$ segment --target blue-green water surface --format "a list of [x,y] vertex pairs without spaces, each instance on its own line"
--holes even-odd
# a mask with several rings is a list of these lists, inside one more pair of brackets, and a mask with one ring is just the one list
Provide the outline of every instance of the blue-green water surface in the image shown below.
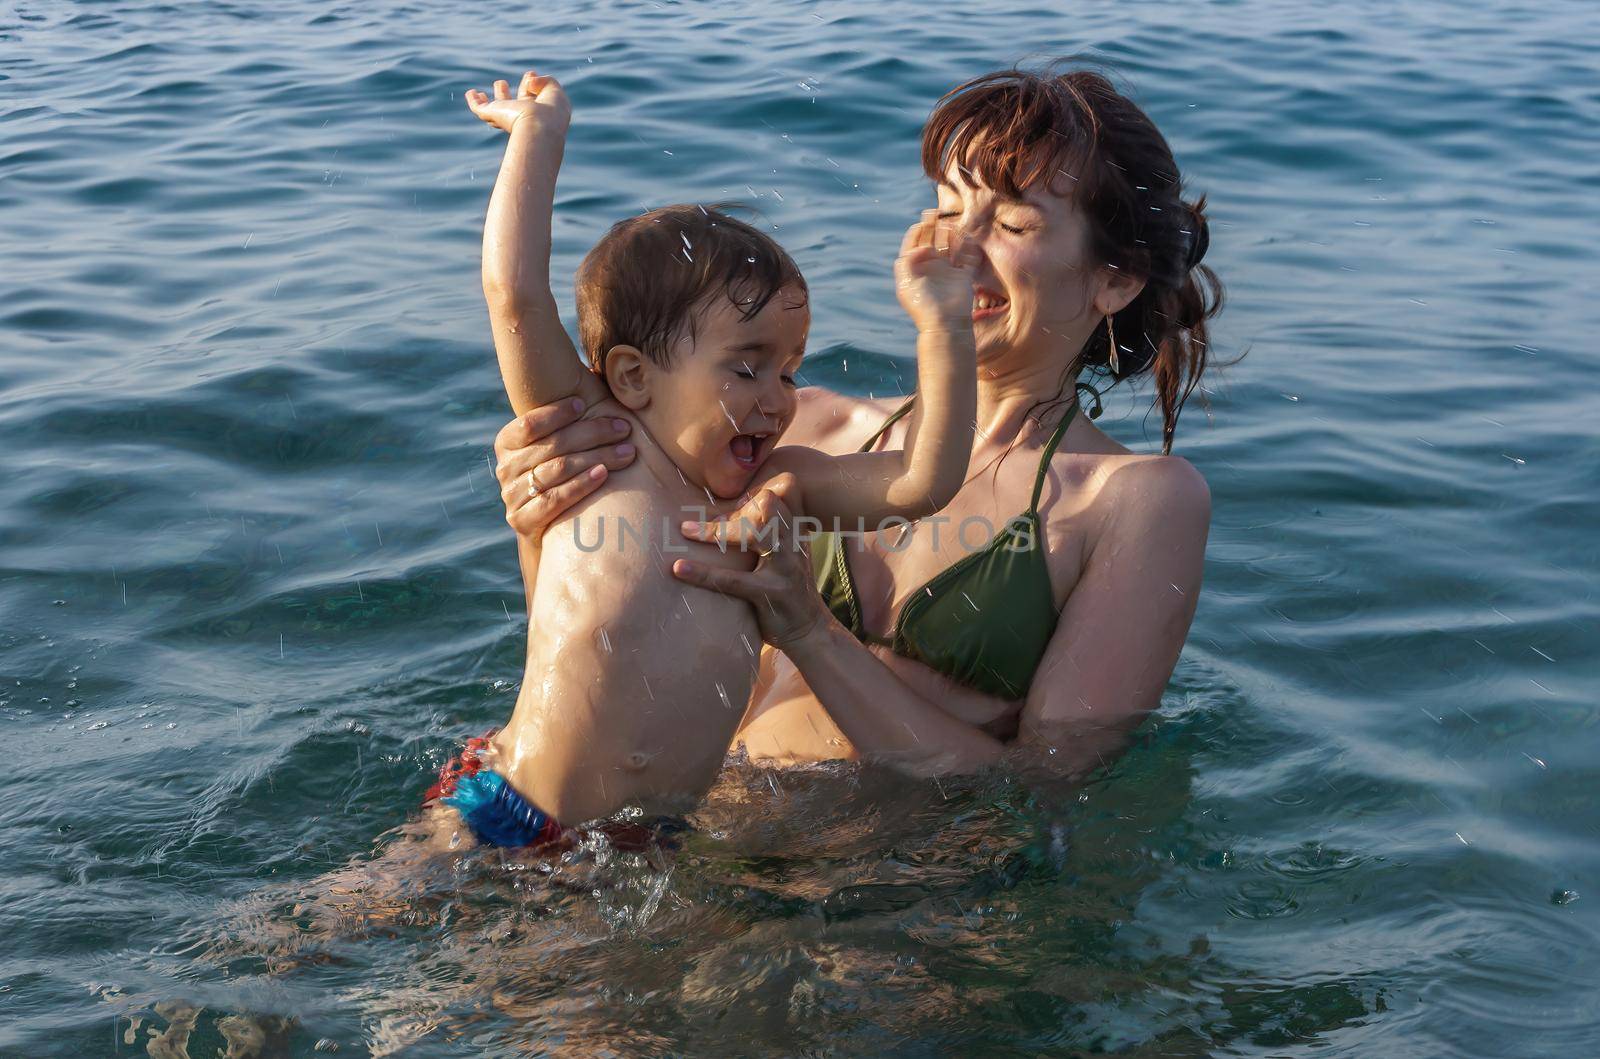
[[[21,0],[0,10],[0,735],[0,1053],[8,1056],[678,1054],[1573,1056],[1600,1050],[1600,604],[1600,460],[1594,387],[1600,199],[1600,7],[1568,0],[1537,5],[1212,3],[594,2],[506,5],[390,0]],[[1211,379],[1177,439],[1215,494],[1205,596],[1163,707],[1116,766],[1077,791],[1004,779],[919,784],[853,765],[777,773],[734,764],[668,872],[601,850],[562,866],[492,856],[415,857],[397,835],[445,755],[510,712],[524,634],[516,561],[487,461],[505,417],[477,281],[478,235],[501,144],[462,107],[460,92],[534,64],[565,79],[577,110],[555,227],[561,276],[612,220],[664,201],[742,199],[758,207],[809,276],[815,312],[809,377],[861,393],[895,388],[912,345],[888,275],[899,232],[931,198],[917,166],[917,131],[935,97],[959,80],[1008,62],[1073,54],[1105,64],[1149,108],[1214,213],[1211,261],[1230,290],[1215,344],[1246,359]],[[1146,452],[1160,436],[1147,391],[1111,400],[1102,425]]]

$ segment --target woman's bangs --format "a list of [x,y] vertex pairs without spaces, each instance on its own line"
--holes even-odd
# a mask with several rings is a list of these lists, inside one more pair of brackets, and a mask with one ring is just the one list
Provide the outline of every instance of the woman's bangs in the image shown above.
[[1041,186],[1056,194],[1073,194],[1091,177],[1092,132],[1084,129],[1070,91],[1036,77],[1029,83],[1015,81],[972,85],[945,98],[936,108],[925,129],[923,141],[923,168],[930,179],[942,182],[953,163],[966,179],[1018,199],[1028,189]]

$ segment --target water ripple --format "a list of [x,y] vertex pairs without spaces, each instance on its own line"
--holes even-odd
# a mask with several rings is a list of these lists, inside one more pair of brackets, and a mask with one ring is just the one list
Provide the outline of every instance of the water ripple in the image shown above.
[[[430,3],[106,3],[87,10],[26,0],[0,14],[5,353],[0,366],[0,724],[16,759],[7,828],[0,1052],[90,1054],[188,1038],[195,1055],[257,1038],[283,1054],[538,1051],[561,1039],[622,1053],[800,1052],[1457,1055],[1581,1052],[1596,1035],[1595,773],[1599,452],[1591,434],[1594,228],[1592,4],[1345,11],[1258,3],[1182,9],[1154,2],[1062,12],[1027,2],[989,5],[981,34],[962,5],[616,4],[503,12]],[[584,250],[615,218],[664,201],[744,199],[796,255],[816,295],[808,380],[877,396],[906,389],[912,343],[887,270],[903,224],[928,202],[915,142],[931,101],[960,78],[1023,57],[1061,54],[1104,64],[1156,115],[1194,188],[1212,199],[1214,262],[1232,298],[1212,340],[1224,357],[1248,349],[1184,415],[1178,446],[1209,478],[1216,515],[1195,632],[1161,709],[1111,770],[1073,787],[1009,778],[915,784],[854,764],[775,772],[734,761],[667,870],[599,845],[565,862],[437,851],[416,821],[418,795],[450,752],[510,712],[523,632],[518,574],[485,457],[504,409],[474,272],[498,145],[462,108],[460,91],[533,62],[561,75],[577,107],[554,235],[560,299]],[[1160,441],[1144,391],[1117,391],[1099,424],[1143,452]]]

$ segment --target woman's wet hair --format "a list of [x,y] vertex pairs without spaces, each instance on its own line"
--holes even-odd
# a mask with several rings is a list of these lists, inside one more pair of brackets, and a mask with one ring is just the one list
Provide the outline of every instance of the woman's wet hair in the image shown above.
[[584,259],[575,278],[580,338],[593,370],[603,374],[606,354],[616,345],[632,345],[658,366],[671,367],[673,345],[686,334],[692,341],[697,313],[714,297],[723,296],[739,309],[745,321],[752,319],[785,287],[807,292],[804,278],[791,258],[772,238],[726,212],[737,205],[706,206],[682,204],[661,207],[614,224]]
[[1143,291],[1112,318],[1118,349],[1118,369],[1112,373],[1106,329],[1097,328],[1068,377],[1083,367],[1097,368],[1120,379],[1151,373],[1163,416],[1163,452],[1170,452],[1179,415],[1208,365],[1208,320],[1221,310],[1224,291],[1214,271],[1200,262],[1209,244],[1205,197],[1186,201],[1180,174],[1168,143],[1147,115],[1100,74],[1085,70],[1033,72],[1013,69],[982,75],[950,91],[938,102],[923,131],[922,162],[929,179],[944,180],[953,163],[974,182],[1015,198],[1033,186],[1075,197],[1090,224],[1090,253],[1096,262],[1145,279]]

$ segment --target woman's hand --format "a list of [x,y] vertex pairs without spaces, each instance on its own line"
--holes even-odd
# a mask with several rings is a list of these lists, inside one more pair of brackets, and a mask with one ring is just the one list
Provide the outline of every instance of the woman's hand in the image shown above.
[[672,564],[673,575],[686,582],[745,600],[753,605],[763,640],[782,651],[827,625],[830,615],[814,585],[811,567],[796,532],[795,515],[800,502],[798,483],[793,474],[774,475],[734,516],[710,523],[684,522],[681,528],[687,538],[752,553],[759,558],[751,571],[730,570],[681,559]]
[[973,281],[970,269],[980,258],[977,243],[962,239],[952,225],[940,221],[936,209],[923,211],[922,219],[909,228],[903,240],[894,270],[899,301],[920,331],[970,331],[973,296]]
[[494,98],[477,89],[468,89],[463,96],[472,113],[488,124],[509,134],[521,119],[531,118],[540,130],[564,138],[571,121],[571,104],[564,90],[555,78],[540,75],[530,69],[524,74],[514,97],[506,80],[498,80],[493,84]]
[[495,440],[496,470],[508,522],[519,535],[538,541],[557,518],[603,483],[609,471],[626,467],[636,457],[633,445],[623,443],[631,428],[625,419],[605,417],[579,420],[584,406],[582,400],[575,398],[538,407],[502,427]]

